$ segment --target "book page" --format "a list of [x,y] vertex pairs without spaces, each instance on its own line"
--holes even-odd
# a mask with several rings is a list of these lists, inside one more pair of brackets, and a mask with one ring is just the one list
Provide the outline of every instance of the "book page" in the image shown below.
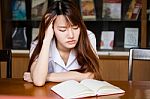
[[100,81],[92,79],[86,79],[82,81],[81,80],[81,84],[83,84],[83,85],[88,87],[88,88],[92,90],[98,95],[107,95],[120,93],[124,93],[125,91],[116,86],[113,85],[105,81]]
[[51,88],[51,90],[52,90],[62,97],[66,99],[67,98],[78,98],[90,96],[94,96],[96,94],[93,94],[92,90],[89,89],[78,82],[74,80],[70,80],[63,82],[56,85]]
[[86,86],[90,89],[94,91],[96,93],[99,89],[101,87],[106,86],[105,81],[100,81],[92,79],[84,79],[86,80],[82,80],[81,83],[82,84],[85,86]]

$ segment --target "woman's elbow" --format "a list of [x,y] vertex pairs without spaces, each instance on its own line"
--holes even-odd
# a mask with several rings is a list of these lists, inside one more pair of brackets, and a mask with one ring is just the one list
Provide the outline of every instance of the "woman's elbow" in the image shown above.
[[45,85],[46,79],[45,81],[44,77],[40,77],[36,75],[37,76],[32,76],[32,79],[35,86],[41,86]]
[[43,86],[45,85],[45,81],[39,80],[41,81],[37,80],[39,81],[36,80],[33,80],[33,82],[35,86],[40,86],[38,87]]

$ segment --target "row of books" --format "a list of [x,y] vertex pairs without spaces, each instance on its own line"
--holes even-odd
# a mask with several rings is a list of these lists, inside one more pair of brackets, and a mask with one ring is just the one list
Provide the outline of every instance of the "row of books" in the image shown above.
[[[102,11],[101,10],[102,15],[102,19],[107,20],[121,20],[122,2],[122,0],[103,0]],[[94,0],[80,0],[80,5],[81,13],[83,17],[83,19],[88,20],[96,20],[96,10]],[[32,20],[36,20],[41,19],[42,16],[46,11],[48,7],[48,0],[32,0],[31,9],[31,18]],[[12,3],[12,12],[13,20],[25,20],[27,19],[26,6],[25,0],[13,0]],[[131,2],[125,15],[124,19],[127,20],[137,20],[138,17],[141,10],[141,0],[131,0]]]
[[[12,35],[13,45],[12,43],[13,47],[13,48],[22,49],[20,48],[24,49],[22,48],[27,48],[27,42],[26,29],[25,27],[21,28],[20,27],[16,27],[13,32]],[[138,41],[139,35],[138,37],[139,33],[139,28],[125,28],[124,37],[124,48],[138,47],[138,43],[139,39]],[[113,49],[114,43],[114,38],[115,32],[113,31],[102,31],[101,34],[101,38],[99,43],[100,49]],[[32,28],[32,41],[36,38],[39,32],[39,28]]]
[[[11,5],[12,9],[12,19],[15,20],[26,20],[27,18],[27,11],[26,7],[29,5],[26,5],[26,0],[12,0],[12,7]],[[48,0],[31,0],[31,18],[33,19],[37,19],[35,20],[41,19],[42,16],[46,11],[48,7]]]
[[[107,20],[121,20],[122,16],[121,18],[122,12],[122,0],[103,0],[102,11],[102,19]],[[83,19],[96,19],[96,11],[94,3],[94,0],[80,0],[81,2],[80,1],[81,9],[81,13],[83,17]],[[131,1],[128,8],[127,12],[125,12],[125,16],[122,18],[125,20],[137,20],[138,18],[142,7],[141,0],[131,0]]]

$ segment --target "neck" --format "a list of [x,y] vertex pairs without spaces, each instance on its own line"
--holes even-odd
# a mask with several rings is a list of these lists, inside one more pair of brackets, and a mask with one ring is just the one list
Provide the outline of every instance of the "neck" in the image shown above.
[[71,49],[61,48],[62,47],[57,47],[58,51],[64,53],[70,53]]
[[57,47],[58,50],[60,55],[63,60],[66,66],[68,60],[71,49],[61,48],[62,47]]

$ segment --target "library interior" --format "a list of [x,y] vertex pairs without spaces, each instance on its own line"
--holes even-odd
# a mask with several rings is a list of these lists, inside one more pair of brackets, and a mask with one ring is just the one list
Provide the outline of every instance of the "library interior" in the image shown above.
[[[112,97],[108,96],[111,99],[115,97],[122,97],[119,99],[149,99],[150,97],[150,60],[150,0],[73,0],[77,6],[87,29],[94,33],[96,40],[96,48],[99,60],[99,62],[102,67],[102,75],[104,80],[107,81],[113,85],[120,87],[119,91],[121,92],[121,95],[112,95]],[[0,98],[15,99],[20,99],[18,98],[27,99],[35,99],[29,96],[37,96],[39,95],[44,96],[42,99],[48,99],[45,96],[51,96],[51,98],[56,98],[61,99],[61,97],[57,96],[56,93],[60,94],[61,93],[67,95],[64,91],[59,93],[59,87],[54,94],[53,90],[48,93],[51,86],[58,87],[60,86],[54,86],[58,83],[49,83],[45,85],[45,87],[38,88],[29,83],[23,81],[23,75],[28,69],[30,58],[30,52],[31,42],[38,36],[40,24],[43,16],[52,2],[62,1],[64,0],[0,0]],[[22,93],[27,90],[30,92]],[[12,95],[12,98],[8,96],[6,95]],[[6,88],[9,83],[10,87]],[[18,89],[14,90],[16,86]],[[4,78],[10,78],[10,80]],[[66,88],[70,88],[67,85]],[[129,81],[133,81],[132,83]],[[20,86],[16,84],[22,85]],[[40,90],[40,94],[38,93]],[[21,97],[26,96],[28,97]],[[70,96],[63,96],[68,97]],[[91,82],[94,83],[94,81]]]

